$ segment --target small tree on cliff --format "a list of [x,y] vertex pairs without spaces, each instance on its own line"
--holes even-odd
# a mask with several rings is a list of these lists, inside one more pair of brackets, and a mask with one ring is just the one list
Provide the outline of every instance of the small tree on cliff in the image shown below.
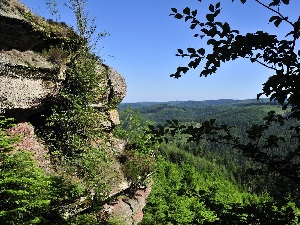
[[[80,37],[84,39],[90,51],[94,51],[99,40],[108,35],[108,33],[104,31],[105,32],[101,32],[97,33],[97,27],[95,23],[96,22],[96,18],[89,15],[89,11],[87,9],[88,0],[69,0],[65,2],[64,1],[63,5],[68,8],[74,13],[76,21],[76,25],[75,28]],[[51,15],[58,21],[61,17],[59,13],[58,6],[59,5],[56,0],[46,0],[46,4],[48,9],[49,10]]]
[[[70,216],[70,220],[91,216],[96,221],[95,211],[99,210],[99,205],[103,199],[106,199],[110,190],[110,186],[114,181],[114,172],[107,169],[112,162],[112,156],[105,151],[105,146],[99,143],[99,139],[105,140],[108,134],[100,129],[104,116],[90,105],[99,100],[105,91],[105,85],[101,85],[106,78],[106,70],[101,71],[97,69],[101,62],[99,58],[94,52],[95,47],[98,40],[107,34],[103,33],[96,34],[96,27],[94,24],[95,19],[90,19],[87,9],[87,0],[69,0],[65,5],[74,13],[76,20],[76,27],[78,35],[76,42],[76,46],[71,46],[69,53],[68,67],[65,73],[66,77],[54,104],[51,109],[51,115],[46,118],[46,123],[42,130],[43,137],[50,147],[51,154],[53,161],[65,170],[67,175],[80,180],[84,187],[85,196],[87,197],[85,210],[81,211],[79,215],[75,214]],[[55,0],[49,0],[47,5],[56,7],[57,5]]]

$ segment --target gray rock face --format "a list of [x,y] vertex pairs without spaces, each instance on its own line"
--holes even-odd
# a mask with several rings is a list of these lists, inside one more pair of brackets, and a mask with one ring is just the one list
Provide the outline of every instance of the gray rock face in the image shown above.
[[23,16],[30,13],[29,9],[24,6],[17,1],[13,0],[1,0],[0,5],[0,28],[1,32],[0,41],[0,48],[8,50],[13,49],[17,49],[24,50],[31,49],[35,46],[43,42],[42,38],[38,35],[34,34],[32,27],[28,21]]
[[48,41],[43,30],[38,30],[33,22],[28,18],[34,18],[30,11],[16,0],[1,0],[0,7],[0,27],[1,31],[0,38],[0,113],[10,117],[15,117],[16,119],[25,121],[28,116],[38,111],[43,110],[45,104],[58,93],[59,85],[64,78],[65,65],[56,65],[48,61],[46,57],[39,53],[31,50]]
[[17,0],[1,0],[0,5],[0,15],[9,18],[22,20],[24,18],[23,14],[26,13],[30,13],[30,11],[27,7],[22,4]]
[[103,107],[104,103],[108,104],[111,108],[117,108],[125,96],[127,87],[126,84],[124,77],[120,74],[114,69],[104,64],[100,64],[102,65],[98,65],[97,70],[98,73],[103,73],[103,71],[106,75],[105,84],[101,83],[98,85],[102,87],[104,86],[105,91],[101,98],[94,105],[94,106],[99,108]]
[[33,14],[28,8],[23,5],[17,0],[0,0],[0,27],[1,31],[0,40],[0,49],[8,50],[15,49],[22,51],[31,50],[41,50],[44,48],[48,48],[54,45],[59,45],[63,43],[71,43],[75,44],[79,38],[77,34],[71,28],[59,23],[49,23],[42,18]]
[[125,96],[126,94],[126,83],[124,77],[120,75],[117,71],[110,67],[108,67],[108,71],[107,75],[108,79],[108,84],[109,84],[111,88],[110,92],[109,101],[113,102],[113,104],[119,105]]
[[60,83],[63,79],[63,71],[49,62],[44,58],[38,54],[31,51],[21,52],[14,50],[6,51],[0,50],[0,113],[17,118],[17,119],[22,120],[26,119],[29,115],[37,111],[42,110],[44,105],[54,96],[58,93]]
[[17,150],[24,151],[24,150],[29,151],[33,153],[33,157],[37,160],[38,164],[38,166],[44,170],[46,174],[50,174],[53,173],[53,169],[51,163],[50,156],[47,149],[45,145],[36,140],[34,132],[34,127],[28,123],[24,122],[25,123],[20,123],[13,127],[8,130],[7,132],[12,135],[19,135],[23,136],[22,140],[15,145],[17,146],[15,146]]
[[130,225],[136,225],[141,221],[143,217],[143,213],[142,209],[144,208],[146,204],[146,200],[151,192],[151,188],[149,187],[147,188],[138,190],[132,195],[134,196],[121,196],[118,198],[113,202],[104,205],[104,211],[108,213],[109,214],[111,219],[115,220],[115,222],[119,222],[119,224]]

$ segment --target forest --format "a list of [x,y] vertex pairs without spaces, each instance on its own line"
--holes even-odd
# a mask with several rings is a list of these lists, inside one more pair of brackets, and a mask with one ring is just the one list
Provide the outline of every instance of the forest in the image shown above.
[[[299,216],[299,189],[298,184],[275,172],[271,172],[262,164],[244,155],[240,151],[225,143],[221,143],[211,140],[204,139],[199,142],[188,142],[187,134],[178,133],[174,135],[169,134],[167,142],[162,142],[157,153],[157,167],[153,176],[154,185],[145,210],[145,216],[141,224],[298,224]],[[270,103],[269,99],[253,100],[229,100],[167,102],[161,103],[157,102],[125,103],[121,104],[119,109],[124,128],[135,133],[135,129],[130,130],[125,118],[131,118],[133,114],[140,119],[140,123],[150,126],[158,126],[163,122],[178,119],[178,124],[191,124],[196,126],[211,118],[215,118],[218,124],[228,124],[234,127],[235,135],[245,139],[245,131],[250,128],[253,123],[263,123],[263,119],[270,110],[279,113],[283,113],[279,104],[275,102]],[[272,151],[274,155],[282,154],[296,146],[296,142],[281,143]],[[284,133],[289,129],[274,125],[264,134],[266,138],[270,133],[285,136],[290,136],[291,132]],[[295,119],[284,125],[287,127],[300,125]],[[163,124],[165,128],[168,124]]]

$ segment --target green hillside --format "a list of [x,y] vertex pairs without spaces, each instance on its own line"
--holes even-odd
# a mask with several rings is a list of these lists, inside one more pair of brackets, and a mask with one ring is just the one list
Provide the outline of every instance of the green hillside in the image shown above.
[[[141,224],[278,224],[298,224],[299,212],[299,207],[298,203],[300,198],[298,185],[274,172],[263,173],[265,166],[254,161],[229,145],[209,141],[204,139],[199,142],[186,142],[187,136],[183,134],[168,137],[168,143],[162,143],[157,154],[157,167],[153,177],[154,185],[146,206],[144,219]],[[270,110],[280,114],[285,113],[277,103],[270,103],[267,98],[259,102],[255,100],[225,100],[173,102],[121,104],[120,115],[122,120],[126,120],[130,111],[125,107],[131,107],[134,112],[140,115],[142,121],[151,121],[155,124],[165,124],[167,120],[177,119],[179,124],[196,126],[210,119],[216,119],[216,124],[228,124],[234,127],[232,132],[244,141],[248,141],[244,132],[254,124],[262,124],[264,118]],[[273,125],[265,134],[266,138],[270,134],[278,134],[286,137],[290,135],[288,127],[294,125],[295,121],[291,120],[282,127]],[[273,154],[284,154],[292,149],[297,144],[290,141],[287,145],[283,143],[276,148],[272,149]]]
[[181,101],[159,102],[151,102],[129,103],[122,103],[119,108],[121,110],[129,107],[141,113],[142,117],[149,120],[154,121],[157,123],[165,123],[166,120],[176,119],[183,122],[200,121],[212,118],[218,118],[225,122],[229,122],[232,116],[236,119],[241,120],[246,120],[249,122],[257,121],[270,110],[280,111],[281,107],[275,103],[270,103],[268,99],[261,99],[259,102],[253,99],[243,100],[222,99],[220,100],[194,101]]

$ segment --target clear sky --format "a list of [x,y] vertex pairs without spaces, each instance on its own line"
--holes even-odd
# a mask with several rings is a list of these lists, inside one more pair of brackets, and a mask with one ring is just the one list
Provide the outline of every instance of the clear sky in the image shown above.
[[[242,99],[256,98],[256,94],[261,91],[262,85],[273,72],[261,66],[242,60],[222,65],[216,74],[208,77],[199,77],[199,70],[190,70],[184,77],[177,79],[171,78],[169,75],[175,72],[177,67],[186,65],[186,60],[175,56],[178,48],[196,47],[195,48],[205,47],[203,40],[193,37],[194,32],[189,29],[189,24],[169,16],[173,7],[182,9],[188,6],[192,9],[198,9],[198,14],[205,16],[208,3],[215,3],[219,1],[205,0],[201,3],[196,0],[183,1],[177,0],[88,0],[88,9],[91,17],[96,17],[96,23],[98,31],[106,31],[111,34],[99,42],[98,49],[104,62],[114,68],[125,77],[127,85],[127,94],[123,102],[194,100],[225,99],[223,98]],[[237,0],[233,3],[229,0],[223,0],[221,6],[223,10],[219,17],[230,23],[232,28],[240,30],[242,34],[259,30],[279,32],[284,25],[277,29],[268,20],[271,14],[252,0],[248,0],[244,5]],[[46,0],[20,0],[34,12],[46,18],[52,18],[45,4]],[[70,11],[61,5],[66,0],[58,0],[60,20],[74,26],[74,17]],[[299,16],[300,0],[291,0],[291,6],[281,9],[293,20]],[[262,2],[271,2],[266,0]]]

